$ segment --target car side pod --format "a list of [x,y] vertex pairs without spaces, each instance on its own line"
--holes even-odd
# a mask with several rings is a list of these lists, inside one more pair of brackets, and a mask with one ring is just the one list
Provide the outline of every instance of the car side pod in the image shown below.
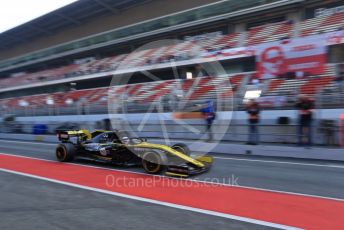
[[212,156],[208,156],[198,155],[199,156],[195,156],[195,160],[199,161],[203,163],[212,164],[213,162],[213,158]]

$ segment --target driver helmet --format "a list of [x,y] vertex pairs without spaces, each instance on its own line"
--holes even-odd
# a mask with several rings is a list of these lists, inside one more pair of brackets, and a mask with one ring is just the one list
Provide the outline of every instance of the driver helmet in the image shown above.
[[126,137],[126,136],[122,138],[122,143],[127,144],[129,144],[129,140],[130,142],[129,137]]

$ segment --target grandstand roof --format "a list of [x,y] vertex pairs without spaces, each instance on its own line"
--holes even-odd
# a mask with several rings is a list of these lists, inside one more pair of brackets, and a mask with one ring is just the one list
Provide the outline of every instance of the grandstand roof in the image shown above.
[[80,0],[76,2],[37,18],[31,21],[9,30],[2,33],[0,33],[0,50],[12,46],[16,45],[19,43],[27,42],[40,36],[50,35],[64,28],[72,26],[78,26],[93,18],[107,14],[117,14],[123,10],[142,4],[152,1],[153,0],[115,0],[117,1],[109,0]]

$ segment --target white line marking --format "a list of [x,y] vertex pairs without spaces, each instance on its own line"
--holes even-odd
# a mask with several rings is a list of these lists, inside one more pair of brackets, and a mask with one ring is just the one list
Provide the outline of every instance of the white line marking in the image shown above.
[[230,219],[250,223],[270,227],[289,230],[301,229],[299,228],[289,226],[262,221],[250,218],[242,217],[223,213],[207,210],[181,205],[166,202],[135,196],[119,193],[91,187],[87,186],[83,186],[78,184],[66,182],[48,178],[25,173],[18,172],[10,170],[0,168],[0,171],[28,177],[42,180],[50,182],[64,185],[78,188],[106,194],[124,198],[160,205],[168,207],[180,209],[210,215]]
[[[299,193],[283,191],[279,190],[275,190],[263,188],[253,187],[248,186],[232,185],[228,184],[209,181],[205,181],[200,179],[192,179],[188,178],[180,179],[162,175],[153,175],[141,172],[138,172],[125,170],[102,167],[97,166],[89,165],[74,163],[63,163],[66,164],[98,169],[107,170],[118,172],[122,172],[135,174],[148,176],[159,177],[167,178],[177,180],[186,180],[201,183],[211,184],[230,187],[237,188],[241,188],[260,191],[277,193],[291,195],[300,196],[312,198],[324,199],[334,201],[344,202],[344,199],[338,198],[328,197],[315,195]],[[5,155],[30,159],[45,161],[50,162],[54,162],[56,163],[58,161],[51,160],[32,157],[19,155],[12,154],[0,153],[0,155]]]
[[228,160],[241,161],[256,162],[273,163],[278,164],[282,164],[299,165],[306,166],[323,167],[336,168],[340,168],[344,169],[344,166],[338,165],[332,165],[318,164],[306,163],[302,163],[283,161],[275,161],[263,160],[249,159],[239,158],[221,157],[214,157],[215,159]]

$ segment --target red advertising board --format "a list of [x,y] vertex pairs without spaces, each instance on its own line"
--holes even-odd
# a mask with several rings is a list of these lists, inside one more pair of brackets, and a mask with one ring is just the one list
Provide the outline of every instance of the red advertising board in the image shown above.
[[314,75],[323,74],[325,70],[326,56],[326,40],[320,35],[318,35],[302,38],[291,39],[257,45],[256,49],[256,56],[258,76],[263,79],[274,78],[279,76],[288,72],[300,72],[312,74]]
[[344,43],[344,30],[339,30],[341,31],[338,31],[330,33],[324,35],[326,40],[326,44],[329,46],[330,45],[335,45],[339,44]]

